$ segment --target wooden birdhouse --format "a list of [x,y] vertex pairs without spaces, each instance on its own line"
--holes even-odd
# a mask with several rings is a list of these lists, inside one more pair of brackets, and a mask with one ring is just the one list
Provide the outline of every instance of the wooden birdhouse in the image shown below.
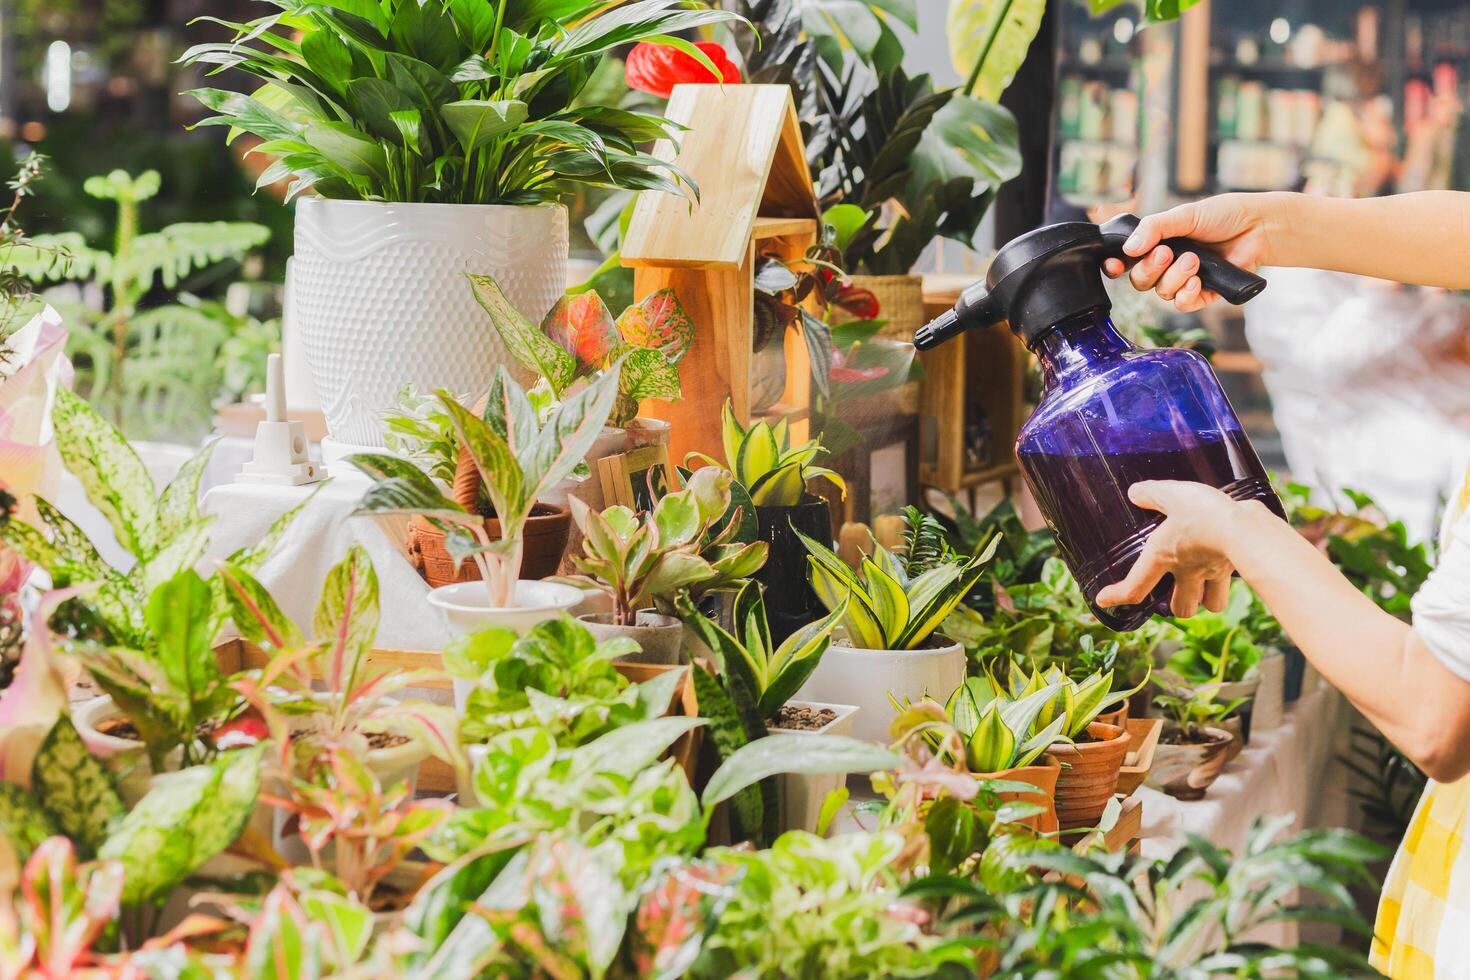
[[645,402],[641,414],[672,422],[671,455],[679,463],[691,449],[719,455],[721,406],[728,397],[739,420],[748,426],[754,418],[789,418],[793,440],[809,438],[811,406],[810,364],[804,339],[798,329],[787,329],[783,337],[760,338],[756,329],[754,272],[757,256],[774,255],[790,262],[800,259],[819,238],[819,213],[794,104],[786,85],[677,85],[670,98],[665,115],[685,127],[677,146],[661,140],[653,154],[676,165],[698,185],[698,202],[658,191],[640,194],[622,243],[622,263],[634,269],[636,299],[663,288],[673,288],[695,326],[694,342],[681,365],[682,400]]

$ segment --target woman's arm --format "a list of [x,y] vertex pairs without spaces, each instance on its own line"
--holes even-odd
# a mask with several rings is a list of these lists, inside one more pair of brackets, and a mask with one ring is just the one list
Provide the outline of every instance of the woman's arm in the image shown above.
[[[1197,258],[1190,252],[1177,256],[1158,242],[1170,237],[1187,237],[1215,245],[1228,260],[1248,268],[1269,265],[1321,268],[1427,286],[1470,290],[1470,192],[1429,191],[1378,198],[1340,199],[1281,192],[1220,195],[1146,217],[1124,247],[1127,254],[1142,257],[1129,271],[1129,279],[1140,290],[1156,289],[1160,296],[1188,313],[1218,299],[1199,284]],[[1123,262],[1109,259],[1105,270],[1114,277],[1123,273]]]
[[1386,613],[1355,588],[1323,554],[1257,501],[1238,502],[1212,487],[1191,483],[1156,481],[1135,485],[1134,503],[1167,515],[1125,580],[1103,590],[1097,600],[1105,606],[1142,602],[1163,575],[1217,581],[1221,569],[1233,566],[1261,598],[1309,661],[1400,749],[1433,779],[1450,782],[1470,772],[1470,685],[1442,664],[1410,626]]

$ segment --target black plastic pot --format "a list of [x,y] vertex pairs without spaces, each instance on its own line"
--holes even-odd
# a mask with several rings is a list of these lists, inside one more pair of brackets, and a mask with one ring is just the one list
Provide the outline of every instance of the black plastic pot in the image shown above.
[[830,511],[826,502],[820,499],[812,499],[793,507],[755,507],[759,525],[757,537],[770,545],[766,565],[754,576],[764,587],[764,600],[773,642],[779,643],[800,627],[819,618],[826,613],[807,580],[807,551],[792,528],[829,546],[833,539]]
[[1287,703],[1295,702],[1300,698],[1306,664],[1305,658],[1301,651],[1295,646],[1287,646],[1284,651],[1285,661],[1284,665],[1283,700]]

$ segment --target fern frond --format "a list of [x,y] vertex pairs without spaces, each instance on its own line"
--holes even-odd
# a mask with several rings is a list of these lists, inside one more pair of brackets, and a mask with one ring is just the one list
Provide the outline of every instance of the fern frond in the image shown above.
[[943,526],[933,517],[923,513],[915,506],[909,504],[904,511],[903,549],[899,557],[910,577],[916,576],[950,559],[953,554],[947,542]]
[[157,232],[138,235],[118,270],[127,281],[147,283],[160,274],[164,286],[173,289],[181,278],[198,269],[229,259],[240,259],[269,240],[270,232],[265,226],[244,222],[175,223]]

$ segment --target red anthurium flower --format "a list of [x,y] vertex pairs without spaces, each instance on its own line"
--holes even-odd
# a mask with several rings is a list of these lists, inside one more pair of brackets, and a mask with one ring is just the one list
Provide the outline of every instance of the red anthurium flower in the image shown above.
[[862,319],[876,319],[880,312],[880,304],[875,294],[866,288],[845,284],[840,286],[834,301],[837,306],[853,316]]
[[714,65],[719,72],[719,78],[713,76],[707,68],[687,53],[669,45],[641,41],[629,52],[625,64],[626,83],[630,88],[649,93],[662,98],[668,98],[674,86],[680,83],[713,83],[737,84],[743,81],[739,69],[729,58],[720,44],[714,42],[700,41],[694,44]]
[[865,368],[855,368],[846,366],[846,358],[840,350],[834,350],[829,374],[830,380],[846,383],[853,383],[873,381],[886,376],[888,372],[888,368],[884,366],[877,366]]

